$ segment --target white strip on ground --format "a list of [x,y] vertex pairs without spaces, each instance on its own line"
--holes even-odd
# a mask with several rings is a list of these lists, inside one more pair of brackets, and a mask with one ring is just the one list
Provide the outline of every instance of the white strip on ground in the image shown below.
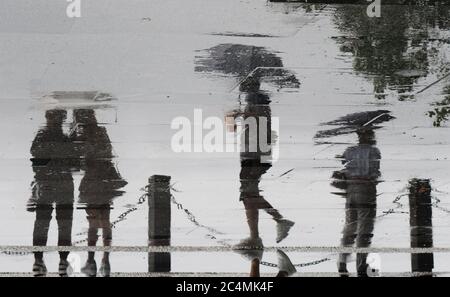
[[63,251],[80,252],[84,251],[113,252],[229,252],[237,250],[263,250],[267,252],[275,252],[279,250],[286,252],[302,252],[307,253],[311,252],[336,253],[410,253],[414,254],[427,253],[450,253],[450,247],[413,248],[378,247],[359,248],[355,247],[312,247],[303,246],[281,247],[241,247],[237,248],[230,246],[112,246],[108,247],[98,246],[0,246],[0,252],[55,252]]

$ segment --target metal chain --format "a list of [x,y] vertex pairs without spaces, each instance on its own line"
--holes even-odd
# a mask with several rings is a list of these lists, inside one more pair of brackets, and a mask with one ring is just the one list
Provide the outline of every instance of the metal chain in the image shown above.
[[[213,228],[199,223],[196,218],[194,214],[191,213],[188,209],[184,208],[182,204],[178,202],[177,201],[173,195],[171,195],[171,202],[177,206],[177,209],[183,210],[186,213],[188,220],[195,224],[198,227],[203,228],[214,234],[219,235],[223,235],[224,233]],[[210,234],[206,235],[211,239],[215,239],[217,238]]]
[[[314,261],[297,264],[293,264],[293,266],[298,267],[304,267],[316,265],[332,260],[329,258],[321,258],[323,259],[316,260]],[[266,266],[274,268],[277,268],[278,266],[278,265],[273,263],[262,261],[261,260],[260,264]]]
[[25,256],[32,253],[29,252],[26,252],[14,251],[2,251],[2,254],[9,256]]
[[395,208],[391,208],[386,211],[383,211],[383,214],[380,215],[376,217],[378,219],[387,216],[391,214],[398,213],[403,214],[407,214],[410,212],[400,211],[395,210],[398,209],[402,207],[404,205],[399,202],[401,199],[403,197],[409,194],[399,194],[392,202],[393,204],[397,204],[397,207]]
[[440,210],[449,214],[450,214],[450,210],[439,205],[441,201],[441,200],[437,198],[432,196],[431,198],[436,202],[432,203],[432,206]]

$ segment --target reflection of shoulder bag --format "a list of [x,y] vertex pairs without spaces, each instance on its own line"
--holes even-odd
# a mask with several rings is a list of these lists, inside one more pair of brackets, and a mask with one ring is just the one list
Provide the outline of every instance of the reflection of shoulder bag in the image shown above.
[[342,190],[346,190],[348,186],[348,185],[347,181],[343,180],[333,180],[331,183],[332,186],[338,189]]
[[332,179],[331,185],[336,188],[339,189],[343,190],[347,189],[348,184],[347,182],[347,178],[345,172],[346,171],[340,170],[338,171],[334,171],[332,175],[333,181]]

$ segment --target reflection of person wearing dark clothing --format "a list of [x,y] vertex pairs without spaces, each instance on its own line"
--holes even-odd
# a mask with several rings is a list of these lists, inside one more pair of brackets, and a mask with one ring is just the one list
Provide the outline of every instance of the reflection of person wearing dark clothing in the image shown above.
[[[46,112],[46,118],[47,122],[45,127],[39,130],[32,144],[31,150],[32,158],[32,167],[35,174],[34,181],[32,185],[32,196],[28,204],[28,210],[36,212],[36,217],[33,234],[33,246],[46,246],[47,242],[49,227],[54,207],[56,211],[56,217],[58,228],[58,246],[71,246],[71,241],[74,195],[74,187],[71,169],[76,163],[78,158],[68,137],[63,133],[62,126],[67,114],[65,110],[50,110]],[[36,276],[44,276],[47,271],[43,258],[43,252],[34,252],[35,262],[33,266],[33,271]],[[60,257],[59,272],[61,276],[66,276],[69,265],[67,259],[69,252],[60,252]]]
[[[380,175],[380,162],[381,156],[380,152],[375,146],[374,131],[371,129],[362,128],[357,131],[359,139],[358,146],[349,147],[343,154],[345,169],[339,172],[335,172],[334,177],[340,178],[340,185],[346,187],[346,215],[342,241],[341,243],[343,247],[350,247],[356,243],[356,248],[365,248],[370,246],[373,232],[376,214],[376,209],[377,189],[376,191],[377,180]],[[367,276],[367,271],[368,267],[367,260],[368,253],[357,253],[357,272],[359,276]],[[347,274],[347,259],[350,254],[340,254],[338,266],[339,272],[343,275]]]
[[[89,225],[88,230],[88,246],[95,246],[98,239],[98,230],[102,228],[103,242],[103,246],[110,246],[112,239],[112,232],[110,218],[110,210],[114,199],[124,193],[118,189],[125,186],[127,182],[123,180],[112,162],[113,156],[111,142],[104,127],[99,126],[93,109],[79,109],[74,111],[74,131],[71,136],[72,140],[82,148],[82,168],[86,172],[79,186],[79,201],[85,208]],[[90,276],[95,276],[97,272],[94,252],[89,252],[87,262],[82,271]],[[105,277],[110,275],[109,253],[105,252],[103,256],[102,263],[100,270]]]
[[[245,207],[246,215],[250,231],[250,237],[241,241],[236,247],[258,247],[258,250],[240,250],[240,253],[251,260],[251,276],[259,276],[259,266],[262,255],[262,250],[263,244],[259,234],[259,210],[262,209],[272,217],[277,223],[277,243],[286,238],[290,229],[295,223],[285,219],[261,194],[259,185],[262,175],[266,173],[272,166],[269,160],[271,153],[272,136],[271,125],[271,115],[270,100],[268,96],[259,90],[259,81],[256,79],[248,78],[240,87],[242,92],[242,90],[247,92],[246,99],[246,106],[242,116],[244,122],[252,123],[252,119],[256,123],[255,127],[243,127],[242,139],[241,143],[242,147],[240,155],[241,162],[240,181],[240,199],[243,203]],[[278,255],[283,267],[280,266],[280,276],[286,276],[296,271],[286,254],[279,250]]]

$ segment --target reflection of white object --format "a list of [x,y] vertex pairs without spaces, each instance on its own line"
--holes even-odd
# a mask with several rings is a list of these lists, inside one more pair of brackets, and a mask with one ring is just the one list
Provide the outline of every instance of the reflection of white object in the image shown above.
[[81,258],[78,254],[70,253],[67,259],[70,265],[67,270],[67,273],[70,277],[70,275],[77,274],[81,273]]
[[108,93],[96,91],[55,91],[43,96],[40,102],[46,105],[53,105],[57,107],[66,108],[81,108],[112,107],[111,102],[118,99]]
[[109,101],[115,100],[115,98],[110,94],[102,92],[96,91],[55,91],[50,94],[44,97],[45,98],[49,97],[57,100],[62,102],[67,101]]
[[282,271],[286,272],[289,276],[293,274],[297,271],[295,267],[292,263],[288,256],[281,250],[277,250],[278,266],[279,270]]
[[277,235],[276,242],[278,243],[280,242],[288,236],[290,230],[294,225],[295,223],[286,219],[282,219],[278,221],[277,222]]
[[239,254],[246,259],[250,261],[254,260],[255,259],[261,260],[264,252],[262,240],[260,237],[253,238],[255,237],[250,237],[245,239],[244,239],[237,244],[233,246],[233,251]]
[[367,270],[367,275],[370,277],[375,277],[380,276],[381,266],[381,258],[379,254],[376,253],[372,253],[368,255],[367,260],[366,260],[368,265]]

